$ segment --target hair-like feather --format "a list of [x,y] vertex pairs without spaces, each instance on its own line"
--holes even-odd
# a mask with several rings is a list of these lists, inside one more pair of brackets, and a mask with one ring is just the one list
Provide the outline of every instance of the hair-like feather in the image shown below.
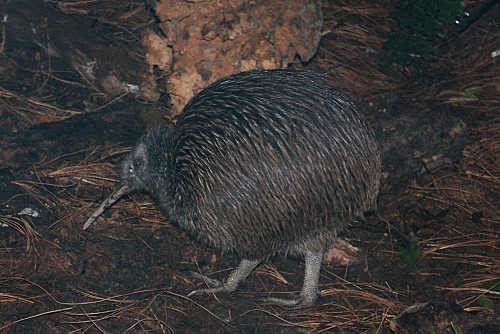
[[173,127],[156,129],[141,138],[122,166],[122,180],[133,189],[141,189],[150,193],[173,221],[201,241],[225,252],[232,251],[247,259],[261,259],[278,252],[304,253],[309,250],[322,251],[334,241],[336,234],[365,211],[376,207],[381,169],[380,154],[373,132],[353,104],[340,92],[329,85],[320,75],[309,71],[272,70],[244,72],[221,80],[196,95],[186,106]]

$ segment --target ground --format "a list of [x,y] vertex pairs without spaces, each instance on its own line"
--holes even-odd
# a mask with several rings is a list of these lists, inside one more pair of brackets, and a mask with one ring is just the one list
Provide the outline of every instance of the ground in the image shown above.
[[[377,212],[354,224],[340,237],[353,247],[344,258],[324,262],[320,280],[321,298],[319,304],[305,309],[280,308],[256,302],[257,296],[301,290],[304,265],[300,259],[278,255],[252,273],[244,286],[236,294],[185,297],[202,284],[185,271],[195,271],[221,278],[238,263],[238,258],[203,246],[172,225],[146,194],[133,194],[122,199],[98,219],[97,225],[83,232],[81,226],[96,206],[119,185],[117,170],[120,160],[141,134],[166,113],[164,105],[147,105],[127,96],[100,111],[66,117],[64,109],[78,110],[78,99],[87,99],[88,89],[58,81],[41,70],[37,79],[18,61],[4,53],[0,89],[0,331],[8,333],[109,332],[309,332],[357,333],[361,332],[434,333],[500,333],[498,305],[500,268],[498,236],[500,218],[498,206],[500,127],[498,116],[498,66],[490,56],[488,42],[498,37],[498,23],[494,14],[486,15],[449,45],[450,51],[421,74],[373,67],[387,56],[377,38],[394,23],[380,24],[378,14],[388,12],[360,1],[351,6],[325,3],[325,32],[317,56],[304,67],[330,73],[341,87],[358,97],[383,144],[394,139],[394,133],[383,129],[419,123],[435,132],[436,120],[456,120],[441,137],[444,142],[456,135],[454,159],[447,161],[447,154],[421,170],[394,179],[398,166],[403,166],[399,152],[385,151],[383,187]],[[422,137],[416,124],[404,132],[408,145],[396,144],[405,155],[431,151],[432,136]],[[342,52],[350,47],[362,51],[346,57]],[[369,34],[360,27],[373,27]],[[397,122],[387,117],[398,114]],[[56,97],[64,96],[65,106]],[[49,118],[43,111],[53,112]]]

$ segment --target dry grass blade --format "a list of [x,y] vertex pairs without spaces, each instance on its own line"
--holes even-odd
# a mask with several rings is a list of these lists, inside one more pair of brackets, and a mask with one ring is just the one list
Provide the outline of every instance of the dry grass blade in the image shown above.
[[0,104],[7,110],[23,119],[33,125],[42,122],[50,122],[59,121],[75,115],[81,114],[81,111],[62,109],[50,104],[44,102],[39,99],[21,96],[0,86]]
[[49,186],[53,186],[53,184],[41,181],[12,181],[12,183],[24,189],[28,195],[35,199],[42,207],[53,208],[58,211],[65,210],[65,208],[59,196],[52,191],[48,189]]
[[438,207],[450,213],[451,221],[442,226],[444,232],[420,242],[423,249],[422,256],[427,261],[446,264],[445,267],[460,267],[464,272],[445,285],[434,287],[439,291],[447,291],[464,306],[472,306],[481,298],[488,300],[498,300],[500,295],[498,288],[488,287],[497,284],[500,273],[500,249],[498,241],[498,230],[500,223],[500,211],[498,207],[500,190],[500,117],[485,123],[473,130],[472,141],[466,148],[458,170],[450,171],[444,168],[433,171],[426,177],[424,185],[413,184],[409,189],[411,195],[424,199],[429,205]]
[[388,287],[375,284],[360,284],[350,282],[330,272],[326,272],[328,278],[331,283],[326,285],[326,288],[321,292],[324,299],[329,298],[340,299],[343,301],[325,304],[320,307],[316,310],[293,316],[294,323],[300,326],[321,329],[319,332],[327,332],[334,329],[351,330],[356,332],[361,331],[376,331],[388,324],[390,320],[404,308],[404,304],[398,301],[399,293]]
[[16,324],[29,320],[36,318],[45,316],[57,313],[65,312],[71,310],[71,306],[70,308],[66,308],[53,310],[45,312],[40,313],[30,316],[17,320],[16,320],[5,325],[0,327],[0,331],[8,328]]
[[[159,290],[138,290],[125,294],[108,297],[101,297],[94,293],[75,290],[74,291],[92,300],[80,303],[64,303],[68,305],[78,306],[81,311],[67,314],[76,319],[65,323],[78,324],[91,324],[97,327],[99,323],[109,320],[132,322],[130,329],[140,327],[144,325],[150,330],[157,330],[164,327],[169,328],[168,324],[164,321],[155,316],[153,304],[159,303],[163,304],[168,300],[186,301],[196,306],[221,323],[225,324],[224,320],[205,307],[182,295],[158,289]],[[182,314],[187,316],[186,310],[179,304],[177,305],[166,305],[163,312],[169,311]],[[94,304],[93,308],[100,305],[100,310],[91,311],[85,309]],[[79,321],[78,318],[84,318]]]
[[378,94],[382,91],[395,90],[399,85],[393,77],[382,72],[379,68],[382,46],[385,41],[385,35],[382,30],[388,15],[388,9],[381,6],[376,6],[359,3],[355,5],[346,1],[338,2],[324,2],[324,34],[317,57],[317,64],[322,68],[328,68],[334,75],[335,85],[345,90],[352,91],[359,96],[368,96],[374,94]]
[[[441,251],[446,250],[460,248],[464,248],[469,249],[473,247],[490,248],[492,252],[499,251],[498,244],[497,240],[495,240],[496,235],[493,234],[496,232],[492,232],[490,238],[484,238],[485,236],[472,235],[465,235],[460,238],[444,237],[426,240],[421,242],[427,246],[422,255],[423,257],[437,254]],[[488,258],[490,259],[498,264],[498,259],[492,258]],[[453,257],[455,257],[459,254],[453,253]],[[474,238],[471,240],[469,239]]]
[[46,176],[54,178],[61,184],[73,185],[83,183],[99,187],[109,187],[112,185],[116,186],[119,182],[116,173],[116,167],[114,164],[106,163],[95,163],[89,164],[63,167],[51,172],[47,173]]
[[[15,277],[8,277],[0,280],[0,289],[11,289],[11,293],[0,293],[0,303],[12,303],[19,302],[34,305],[43,302],[50,310],[32,314],[17,320],[6,322],[0,326],[0,330],[15,329],[18,324],[22,322],[59,313],[63,316],[57,321],[62,324],[71,325],[77,331],[93,327],[103,331],[117,321],[123,324],[128,324],[130,330],[162,332],[166,329],[171,330],[167,322],[163,317],[167,314],[181,314],[187,317],[186,303],[192,304],[202,310],[225,327],[232,328],[224,320],[205,307],[184,296],[161,289],[145,290],[138,290],[123,294],[110,296],[101,296],[93,292],[88,292],[69,287],[73,299],[78,299],[82,301],[66,301],[58,298],[41,285],[23,278]],[[161,310],[163,316],[159,317],[156,313]],[[22,296],[28,292],[31,296]],[[63,297],[68,294],[64,292]],[[158,305],[162,305],[159,309]]]
[[[13,181],[12,183],[17,185],[24,189],[29,196],[35,199],[43,206],[53,209],[58,218],[50,227],[55,231],[59,231],[64,227],[68,227],[74,231],[73,237],[79,235],[85,217],[90,217],[92,208],[96,202],[95,198],[85,198],[84,193],[87,186],[99,187],[102,193],[100,198],[109,196],[110,191],[117,187],[118,181],[116,174],[116,166],[106,162],[96,163],[89,162],[84,164],[62,167],[55,169],[46,164],[43,169],[38,165],[34,170],[40,181]],[[144,199],[141,203],[136,201],[136,195],[131,195],[133,202],[121,202],[112,208],[125,206],[129,207],[131,212],[136,212],[135,216],[140,217],[142,221],[150,224],[142,224],[140,228],[148,229],[167,225],[167,218],[159,212],[158,207],[145,196],[140,197]]]
[[32,251],[37,237],[38,237],[38,233],[34,229],[29,222],[22,218],[18,217],[0,216],[0,228],[11,228],[19,232],[25,237],[26,243],[25,250],[29,255]]
[[92,11],[92,7],[97,5],[102,1],[96,0],[73,1],[54,1],[49,1],[55,3],[60,10],[67,14],[88,15]]
[[83,1],[51,0],[62,11],[67,14],[86,15],[90,16],[95,15],[96,20],[109,24],[119,26],[123,29],[137,30],[147,25],[150,25],[154,18],[147,9],[147,4],[142,1],[123,2],[87,0]]
[[462,162],[462,174],[458,176],[455,171],[448,171],[444,168],[434,171],[428,179],[427,184],[421,185],[413,184],[409,189],[411,194],[431,201],[443,209],[449,209],[458,214],[459,219],[469,219],[474,215],[480,215],[495,225],[500,223],[500,210],[498,206],[500,190],[500,118],[496,118],[474,130],[473,137],[478,139],[464,149],[464,158]]
[[288,282],[286,279],[278,270],[274,265],[270,263],[267,263],[263,265],[256,268],[255,273],[264,275],[269,277],[282,283],[283,284],[288,284]]
[[[117,174],[118,167],[114,164],[107,162],[110,158],[128,151],[128,149],[109,147],[99,147],[86,154],[86,158],[82,161],[74,161],[68,158],[75,154],[80,154],[85,152],[77,152],[40,163],[31,168],[37,180],[19,180],[11,182],[24,189],[27,195],[34,199],[42,205],[55,213],[58,219],[51,226],[56,232],[65,226],[72,229],[79,224],[83,223],[83,217],[90,216],[90,209],[95,203],[97,199],[86,196],[86,187],[90,186],[99,188],[101,192],[101,197],[107,196],[112,189],[116,188],[119,182]],[[75,236],[80,234],[80,230],[77,226]],[[147,212],[149,208],[143,210]]]
[[155,230],[157,228],[166,226],[170,226],[167,218],[162,212],[160,208],[151,199],[151,198],[142,194],[136,195],[133,194],[128,196],[132,199],[132,203],[125,203],[126,207],[130,209],[129,211],[134,213],[134,217],[140,217],[140,221],[148,224],[141,224],[140,228],[151,229]]
[[[497,49],[500,36],[500,25],[490,23],[496,20],[481,20],[456,39],[450,43],[449,51],[443,58],[436,71],[442,72],[445,68],[447,72],[442,75],[434,75],[438,80],[432,87],[432,91],[426,92],[428,100],[430,100],[485,112],[489,112],[493,110],[499,110],[500,102],[498,95],[498,87],[500,87],[500,78],[498,70],[498,57],[492,56],[492,51]],[[437,90],[437,94],[433,93],[438,86],[442,90]],[[495,9],[487,15],[495,15]]]
[[0,304],[3,303],[16,302],[18,301],[30,304],[34,304],[34,301],[31,300],[27,298],[12,294],[6,293],[0,293]]
[[476,292],[481,294],[482,295],[489,294],[493,295],[498,296],[500,297],[500,292],[491,290],[491,289],[478,288],[470,287],[462,287],[458,288],[443,288],[443,290],[447,290],[456,292],[459,291]]
[[[25,303],[31,305],[37,305],[43,298],[48,297],[49,300],[55,300],[55,298],[46,290],[37,284],[26,279],[17,277],[5,277],[0,280],[0,290],[10,289],[11,293],[1,293],[0,296],[10,296],[10,300],[0,300],[0,303],[5,302],[9,302],[12,306],[16,305],[14,301]],[[10,322],[6,321],[0,326],[0,330],[5,330],[19,323],[54,314],[70,311],[73,307],[65,307],[61,308],[57,307],[50,307],[50,310],[36,313],[30,315]],[[42,294],[39,293],[41,289]]]
[[315,327],[304,323],[296,323],[287,319],[284,317],[279,315],[278,313],[258,308],[260,309],[252,309],[242,314],[243,315],[245,315],[253,313],[265,314],[280,321],[284,327],[287,327],[302,328],[304,332],[308,332],[304,329],[308,329],[312,331],[315,331]]
[[[439,206],[444,209],[448,208],[452,206],[469,216],[476,212],[480,211],[478,205],[485,204],[490,210],[498,211],[496,205],[485,199],[481,194],[477,194],[472,191],[466,189],[465,185],[449,186],[445,186],[446,181],[453,181],[456,180],[453,174],[450,173],[447,180],[441,179],[440,181],[445,181],[438,185],[423,186],[411,185],[409,188],[414,191],[412,195],[433,201]],[[434,181],[438,181],[436,178]]]
[[474,136],[479,139],[464,149],[464,162],[466,175],[481,181],[487,181],[486,186],[497,193],[500,192],[500,118],[495,118],[474,130]]

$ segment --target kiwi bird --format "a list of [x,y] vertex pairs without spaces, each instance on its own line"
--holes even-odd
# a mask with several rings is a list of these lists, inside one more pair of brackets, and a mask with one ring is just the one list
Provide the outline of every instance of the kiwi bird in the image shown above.
[[223,282],[210,278],[208,288],[193,291],[189,295],[210,292],[233,292],[261,262],[278,253],[303,256],[305,260],[304,284],[300,293],[281,298],[273,297],[263,298],[266,302],[287,306],[306,306],[315,303],[319,296],[319,274],[324,253],[335,241],[338,233],[368,210],[375,210],[381,172],[380,152],[373,132],[352,101],[328,83],[321,75],[311,71],[293,70],[257,70],[232,75],[211,85],[199,93],[187,104],[174,125],[155,129],[144,135],[123,162],[121,172],[123,187],[114,195],[114,199],[129,191],[147,191],[166,213],[170,220],[199,241],[223,252],[236,252],[242,261]]

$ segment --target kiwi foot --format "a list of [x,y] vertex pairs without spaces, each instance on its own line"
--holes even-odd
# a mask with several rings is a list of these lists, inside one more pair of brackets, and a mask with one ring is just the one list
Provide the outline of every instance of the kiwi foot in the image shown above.
[[202,280],[208,285],[208,288],[197,289],[190,292],[186,297],[190,297],[194,295],[205,294],[209,294],[221,292],[234,292],[238,287],[248,276],[262,260],[249,260],[243,259],[240,263],[237,268],[232,271],[225,281],[221,281],[216,279],[211,278],[196,272],[190,272],[193,276]]

